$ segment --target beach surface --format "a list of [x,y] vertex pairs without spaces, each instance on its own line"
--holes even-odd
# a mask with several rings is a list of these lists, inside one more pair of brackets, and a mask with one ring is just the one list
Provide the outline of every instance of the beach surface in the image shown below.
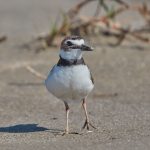
[[[38,53],[35,52],[35,45],[27,46],[30,41],[42,33],[48,33],[52,24],[62,10],[67,10],[80,0],[57,0],[53,1],[47,0],[42,1],[38,0],[14,0],[10,2],[9,0],[0,0],[0,35],[5,35],[9,38],[4,42],[0,44],[0,150],[56,150],[73,150],[77,149],[86,150],[149,150],[150,148],[150,45],[146,44],[134,39],[124,41],[119,47],[113,47],[107,44],[107,38],[97,37],[90,38],[90,42],[95,47],[95,51],[84,54],[85,61],[89,66],[92,72],[95,82],[95,87],[93,91],[89,96],[87,100],[87,104],[90,120],[98,128],[90,133],[80,130],[85,120],[84,113],[82,109],[81,104],[71,105],[71,109],[69,121],[70,130],[82,134],[71,134],[63,136],[60,134],[63,130],[65,125],[65,110],[63,102],[57,99],[48,92],[44,85],[44,80],[37,77],[25,68],[31,66],[46,77],[52,67],[58,60],[59,48],[53,47]],[[90,8],[94,8],[95,4],[91,4]],[[84,11],[88,13],[88,8]],[[134,17],[131,13],[131,19]],[[142,19],[140,23],[142,24]]]

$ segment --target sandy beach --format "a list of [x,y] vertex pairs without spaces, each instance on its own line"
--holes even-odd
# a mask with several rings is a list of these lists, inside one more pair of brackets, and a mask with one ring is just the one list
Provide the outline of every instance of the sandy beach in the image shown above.
[[[137,40],[130,41],[126,40],[119,47],[113,47],[107,44],[106,40],[101,37],[90,38],[90,43],[93,43],[95,50],[91,53],[84,54],[85,61],[91,69],[95,82],[95,88],[88,98],[88,110],[92,123],[98,128],[91,133],[84,131],[80,135],[73,134],[62,136],[59,133],[64,130],[65,120],[65,111],[63,102],[52,96],[46,89],[44,85],[44,80],[40,79],[35,76],[24,67],[28,64],[44,75],[48,74],[50,69],[58,60],[59,49],[54,47],[48,49],[35,54],[34,45],[30,49],[22,45],[30,41],[38,35],[44,32],[49,32],[50,26],[55,20],[61,9],[65,10],[79,1],[71,0],[56,0],[53,2],[49,0],[42,1],[38,0],[14,0],[10,2],[9,0],[0,0],[0,35],[5,35],[9,38],[4,42],[0,44],[0,150],[61,150],[63,149],[68,150],[72,149],[91,150],[149,150],[150,148],[150,45],[141,42]],[[70,130],[79,132],[84,122],[84,113],[80,104],[71,106],[70,118],[69,122]],[[91,4],[93,9],[95,4]]]

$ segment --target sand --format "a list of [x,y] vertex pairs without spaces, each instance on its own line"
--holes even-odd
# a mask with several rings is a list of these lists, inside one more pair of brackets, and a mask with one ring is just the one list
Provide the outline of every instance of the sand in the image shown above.
[[[48,32],[51,24],[61,8],[66,9],[78,1],[73,1],[65,0],[63,4],[61,0],[55,0],[55,2],[48,1],[32,0],[23,1],[19,0],[14,0],[11,2],[0,0],[0,16],[1,20],[0,25],[0,34],[7,34],[8,40],[0,44],[0,150],[39,150],[54,149],[58,150],[63,149],[67,150],[84,149],[89,150],[93,149],[98,150],[150,150],[150,78],[150,46],[134,40],[130,41],[126,41],[120,46],[116,47],[112,47],[106,44],[107,39],[99,38],[91,38],[90,41],[95,46],[95,51],[84,55],[85,60],[91,69],[95,80],[95,88],[88,98],[88,110],[91,121],[98,128],[91,133],[87,133],[86,130],[80,131],[85,119],[81,104],[71,106],[70,118],[69,122],[70,130],[82,133],[78,135],[74,134],[63,136],[59,133],[63,131],[65,123],[65,112],[63,103],[48,93],[44,85],[44,80],[38,78],[25,69],[25,65],[29,64],[44,75],[48,74],[49,70],[57,61],[59,52],[57,48],[50,48],[39,53],[35,53],[34,45],[29,49],[22,45],[29,42],[31,39],[42,32]],[[112,94],[117,93],[117,95]]]

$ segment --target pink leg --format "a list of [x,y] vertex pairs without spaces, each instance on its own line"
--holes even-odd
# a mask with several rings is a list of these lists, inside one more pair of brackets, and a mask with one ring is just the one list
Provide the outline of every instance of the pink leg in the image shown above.
[[69,127],[68,123],[69,119],[69,107],[67,103],[65,102],[64,101],[66,112],[66,125],[64,134],[68,134],[69,132]]
[[84,124],[82,128],[83,129],[86,127],[89,132],[89,128],[90,126],[94,128],[95,130],[96,128],[90,123],[87,111],[87,108],[85,99],[84,97],[82,104],[85,114],[86,119]]

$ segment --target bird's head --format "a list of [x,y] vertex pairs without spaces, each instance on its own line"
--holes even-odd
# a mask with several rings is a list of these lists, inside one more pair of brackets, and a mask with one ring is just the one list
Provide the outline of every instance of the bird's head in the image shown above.
[[68,60],[73,59],[81,59],[82,57],[82,52],[85,51],[92,51],[93,49],[92,47],[85,45],[84,39],[82,37],[78,36],[71,36],[67,37],[61,42],[60,55],[63,58]]

